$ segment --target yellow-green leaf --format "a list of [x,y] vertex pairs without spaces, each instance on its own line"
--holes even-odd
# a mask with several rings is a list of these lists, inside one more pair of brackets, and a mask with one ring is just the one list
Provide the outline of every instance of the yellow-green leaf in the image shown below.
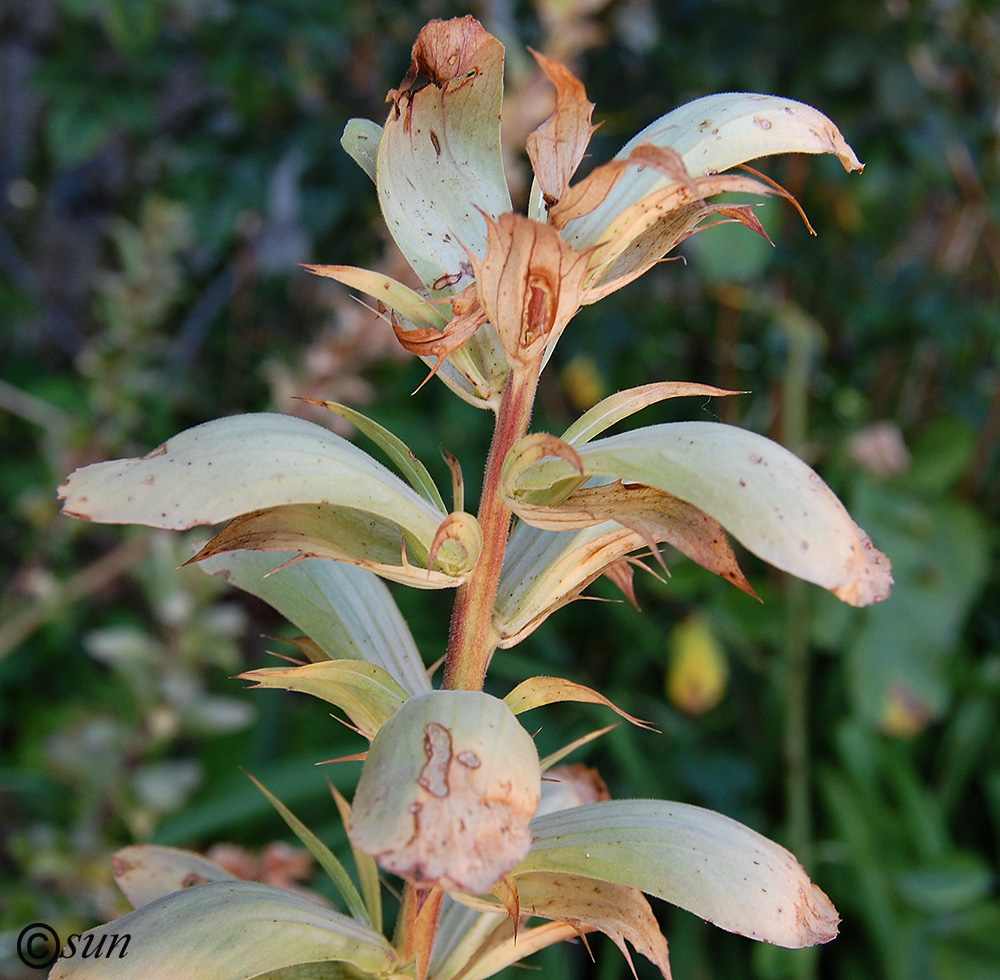
[[653,730],[650,724],[629,714],[616,706],[606,697],[593,689],[562,678],[547,676],[536,676],[523,681],[507,694],[503,700],[515,715],[544,705],[564,701],[599,704],[611,708],[615,713],[638,727]]
[[372,739],[380,728],[402,705],[407,698],[407,693],[387,672],[373,664],[357,660],[331,660],[289,668],[266,668],[249,671],[238,675],[240,679],[252,681],[256,687],[296,691],[313,695],[340,707],[366,738]]

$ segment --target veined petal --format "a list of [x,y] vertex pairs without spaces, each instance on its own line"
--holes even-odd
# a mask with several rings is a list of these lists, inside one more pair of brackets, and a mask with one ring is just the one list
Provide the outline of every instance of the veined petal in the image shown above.
[[414,44],[410,70],[399,89],[390,93],[392,107],[383,130],[377,157],[377,186],[383,213],[393,238],[426,287],[446,282],[439,294],[446,295],[468,284],[466,247],[481,256],[486,248],[486,227],[479,212],[495,217],[512,209],[501,155],[500,122],[503,85],[503,45],[471,17],[446,21],[434,20],[424,27]]
[[655,382],[617,392],[605,398],[588,410],[566,429],[560,438],[571,445],[582,445],[600,435],[603,431],[644,408],[663,400],[676,397],[695,396],[713,397],[746,393],[716,387],[695,382]]
[[209,881],[237,881],[237,876],[200,854],[183,849],[149,844],[137,844],[118,850],[112,857],[112,870],[116,884],[135,909],[181,889]]
[[[384,274],[352,266],[332,265],[305,265],[306,269],[314,274],[333,279],[372,297],[376,303],[376,310],[394,331],[402,346],[423,359],[449,388],[470,404],[480,408],[494,408],[505,377],[506,364],[494,333],[484,328],[477,337],[471,337],[478,324],[458,323],[457,309],[449,315],[446,301],[430,299]],[[453,299],[456,304],[462,300],[460,296]]]
[[382,127],[370,120],[356,118],[348,121],[341,139],[341,145],[375,184],[376,181],[377,150],[381,139]]
[[[418,588],[431,589],[456,587],[467,577],[478,558],[481,541],[475,519],[469,515],[456,527],[451,515],[442,521],[443,535],[440,528],[431,539],[420,539],[406,534],[391,520],[376,517],[359,510],[319,504],[277,506],[239,515],[209,541],[190,561],[194,563],[233,551],[296,552],[298,559],[324,558],[352,563],[388,579]],[[405,546],[408,537],[414,560],[410,560]]]
[[740,568],[722,526],[697,507],[670,493],[648,486],[616,482],[577,489],[561,502],[546,505],[520,502],[515,498],[508,501],[513,511],[526,522],[537,527],[558,531],[595,525],[610,519],[635,532],[655,555],[659,542],[666,542],[691,559],[751,595],[756,595]]
[[562,701],[598,704],[608,707],[621,717],[638,727],[656,731],[649,723],[629,714],[618,707],[606,697],[593,689],[562,678],[549,676],[536,676],[521,682],[504,697],[504,701],[515,715],[545,705]]
[[432,504],[444,512],[446,508],[440,493],[425,466],[407,445],[388,429],[351,407],[329,400],[310,398],[302,398],[303,402],[324,407],[347,420],[378,445],[413,488]]
[[304,265],[306,270],[316,275],[333,279],[349,287],[365,293],[381,304],[380,308],[387,307],[396,311],[421,330],[443,330],[450,318],[440,303],[434,303],[411,288],[384,274],[358,267],[339,265]]
[[367,739],[372,739],[384,723],[400,708],[407,698],[407,693],[387,672],[373,664],[357,660],[329,660],[288,668],[262,668],[238,674],[239,679],[251,681],[259,688],[278,689],[307,693],[340,707]]
[[538,808],[541,780],[540,766],[533,740],[503,702],[483,692],[444,690],[411,697],[387,720],[373,740],[356,790],[348,831],[353,843],[389,870],[423,886],[439,883],[445,888],[478,893],[488,891],[526,854],[531,842],[527,824]]
[[[740,192],[766,196],[776,192],[771,186],[741,175],[721,175],[698,178],[692,187],[685,183],[673,183],[652,192],[620,213],[602,233],[592,251],[587,302],[594,302],[634,280],[697,230],[704,219],[726,211],[732,218],[734,205],[706,202],[703,198],[724,192]],[[760,223],[747,212],[743,222],[764,235]]]
[[608,522],[574,531],[552,531],[539,529],[522,522],[518,523],[509,539],[494,609],[493,625],[499,635],[501,648],[511,648],[529,635],[550,615],[573,600],[611,565],[646,544],[641,535],[615,522]]
[[[723,93],[705,97],[679,107],[649,125],[624,146],[614,159],[626,159],[634,148],[645,142],[658,146],[669,146],[680,155],[688,172],[695,177],[712,175],[759,157],[791,152],[836,154],[847,170],[862,170],[862,165],[833,122],[813,107],[784,97],[746,93]],[[669,178],[650,170],[630,167],[601,205],[589,214],[569,223],[564,232],[565,237],[579,248],[596,243],[616,216],[652,192],[671,183]]]
[[[522,907],[532,915],[570,926],[580,935],[599,930],[613,940],[631,967],[631,959],[625,940],[658,967],[663,977],[671,980],[667,943],[647,900],[639,889],[576,875],[553,872],[521,874],[515,882]],[[518,933],[516,941],[510,934],[507,949],[500,943],[479,955],[469,966],[473,976],[487,976],[491,974],[478,971],[488,963],[491,972],[528,954],[520,948],[522,936]],[[457,899],[485,912],[497,906],[485,898],[458,895]],[[558,932],[551,941],[560,941]]]

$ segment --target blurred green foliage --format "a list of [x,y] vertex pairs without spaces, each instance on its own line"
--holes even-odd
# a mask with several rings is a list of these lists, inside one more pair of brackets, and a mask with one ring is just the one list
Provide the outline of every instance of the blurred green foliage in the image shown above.
[[[678,559],[669,581],[637,580],[642,615],[626,604],[581,603],[496,660],[491,682],[499,692],[532,673],[558,672],[593,685],[663,733],[619,728],[586,751],[617,795],[659,795],[715,807],[792,846],[841,909],[844,935],[815,954],[791,954],[724,935],[673,909],[662,909],[676,977],[742,976],[971,980],[1000,977],[998,857],[1000,826],[1000,224],[1000,10],[982,0],[834,0],[815,6],[784,0],[537,0],[537,4],[475,3],[470,9],[508,44],[511,144],[548,111],[531,95],[526,43],[572,62],[598,107],[592,160],[606,159],[639,128],[680,102],[717,90],[772,91],[814,104],[835,120],[868,167],[850,178],[831,159],[787,158],[762,165],[800,200],[820,236],[811,238],[791,207],[771,202],[761,214],[775,247],[727,226],[694,238],[685,253],[574,320],[543,380],[536,426],[560,429],[604,392],[649,381],[688,378],[753,392],[738,399],[656,406],[639,420],[722,417],[790,443],[823,473],[895,566],[896,594],[884,605],[859,613],[747,562],[761,605]],[[146,450],[183,426],[240,410],[303,411],[290,394],[340,399],[363,407],[430,460],[442,445],[457,455],[475,492],[488,422],[432,384],[409,398],[424,372],[397,352],[382,325],[329,283],[304,276],[298,261],[393,265],[371,185],[338,147],[348,117],[381,118],[384,95],[405,73],[411,42],[426,18],[469,12],[453,4],[286,0],[8,0],[0,9],[0,832],[0,934],[41,918],[68,932],[122,908],[109,877],[109,853],[136,838],[204,848],[226,839],[258,851],[286,830],[238,767],[249,768],[334,848],[345,842],[317,762],[360,748],[320,705],[270,691],[245,695],[228,676],[261,663],[287,627],[264,606],[180,565],[188,544],[59,518],[53,489],[75,465]],[[675,630],[694,612],[728,662],[728,685],[720,704],[692,718],[666,697]],[[428,664],[444,653],[448,597],[397,593]],[[598,941],[596,966],[576,947],[548,951],[537,961],[554,976],[626,977],[626,965]],[[598,708],[562,705],[547,710],[537,742],[544,753],[606,721]],[[346,762],[325,771],[349,793],[358,765]]]

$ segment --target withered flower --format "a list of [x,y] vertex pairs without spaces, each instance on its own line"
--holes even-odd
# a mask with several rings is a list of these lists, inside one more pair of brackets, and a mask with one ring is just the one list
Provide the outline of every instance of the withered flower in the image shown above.
[[[595,128],[584,87],[565,66],[537,52],[534,57],[557,91],[554,113],[528,137],[526,149],[535,174],[527,217],[512,214],[500,145],[504,47],[472,17],[428,23],[414,45],[410,70],[400,87],[389,92],[390,111],[383,127],[363,119],[349,122],[342,143],[375,182],[389,231],[424,285],[423,294],[408,290],[383,275],[343,266],[309,266],[311,270],[368,293],[385,309],[403,345],[429,361],[447,385],[473,404],[494,408],[510,366],[541,363],[578,307],[596,301],[641,275],[709,219],[740,222],[763,235],[751,205],[711,202],[707,199],[723,192],[789,195],[755,172],[721,173],[757,157],[787,152],[834,153],[850,171],[862,166],[833,123],[815,109],[792,100],[766,95],[731,93],[700,98],[661,117],[631,140],[614,159],[571,184]],[[441,302],[452,301],[454,316],[442,315]]]

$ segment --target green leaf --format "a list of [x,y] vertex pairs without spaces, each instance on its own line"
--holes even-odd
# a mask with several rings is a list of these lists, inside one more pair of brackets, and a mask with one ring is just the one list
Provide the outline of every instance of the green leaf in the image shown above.
[[447,510],[438,488],[424,465],[415,455],[412,450],[388,429],[359,412],[345,405],[332,401],[307,399],[311,403],[321,405],[347,420],[382,449],[411,486],[432,504],[443,512]]
[[341,138],[341,146],[371,179],[374,183],[376,179],[376,166],[377,150],[382,134],[382,127],[370,120],[353,117],[346,125]]
[[379,729],[402,705],[409,695],[386,671],[376,665],[357,660],[330,660],[289,668],[266,668],[245,672],[237,676],[241,679],[253,681],[257,687],[295,691],[311,694],[339,707],[346,713],[366,738],[372,739]]
[[[348,837],[358,873],[364,903],[368,911],[368,920],[376,931],[382,931],[383,920],[380,877],[376,860],[356,847]],[[350,826],[351,806],[330,781],[329,787],[340,814],[341,820],[345,828]]]
[[366,661],[387,670],[408,694],[422,693],[432,688],[411,633],[388,588],[374,573],[351,565],[320,559],[309,559],[283,564],[295,557],[293,553],[234,551],[202,560],[198,566],[210,574],[223,576],[232,584],[264,600],[312,639],[332,659],[354,659]]
[[629,886],[671,902],[724,929],[781,946],[796,948],[828,941],[836,936],[838,917],[828,898],[813,884],[789,851],[734,820],[709,810],[670,801],[626,800],[590,804],[538,817],[530,824],[534,840],[529,856],[514,870],[514,877],[534,871],[564,872]]
[[847,647],[847,678],[854,708],[870,725],[901,734],[917,732],[946,711],[952,694],[953,660],[970,607],[980,593],[990,569],[989,534],[980,514],[966,505],[946,500],[926,503],[908,493],[885,486],[864,483],[859,486],[855,505],[866,524],[892,555],[898,586],[893,601],[872,609]]
[[252,774],[247,773],[248,777],[278,812],[290,828],[319,864],[327,873],[342,896],[352,917],[370,926],[374,925],[357,889],[343,865],[322,841],[287,807],[258,780]]
[[[771,440],[747,430],[712,422],[681,422],[639,428],[623,434],[600,439],[578,447],[585,478],[602,477],[649,486],[678,497],[714,518],[752,552],[779,568],[828,589],[851,605],[867,605],[887,597],[892,581],[889,561],[875,548],[822,479],[795,455]],[[561,458],[543,459],[517,475],[518,493],[543,490],[580,477],[575,467]]]
[[610,427],[648,406],[673,397],[700,395],[708,397],[731,395],[741,393],[702,384],[682,382],[660,382],[640,386],[618,392],[600,401],[576,420],[562,435],[562,440],[575,446],[588,442]]
[[900,893],[910,905],[934,915],[948,915],[967,910],[988,898],[995,883],[995,876],[987,863],[979,856],[968,852],[953,851],[918,867],[900,872],[896,883]]
[[393,521],[429,547],[445,515],[370,456],[330,430],[291,416],[262,413],[242,415],[211,421],[182,432],[143,457],[94,464],[75,471],[60,489],[66,514],[101,523],[141,524],[175,530],[220,523],[242,514],[280,505],[322,503],[352,508]]
[[[61,956],[50,975],[51,980],[148,980],[161,977],[173,980],[244,980],[297,964],[333,961],[344,962],[368,974],[385,975],[396,967],[396,955],[384,937],[357,921],[292,892],[264,884],[240,881],[200,884],[156,900],[127,915],[83,934],[76,942],[76,956]],[[103,937],[129,936],[126,954],[110,956],[93,957],[93,949]],[[79,955],[88,937],[93,937],[91,958]]]

